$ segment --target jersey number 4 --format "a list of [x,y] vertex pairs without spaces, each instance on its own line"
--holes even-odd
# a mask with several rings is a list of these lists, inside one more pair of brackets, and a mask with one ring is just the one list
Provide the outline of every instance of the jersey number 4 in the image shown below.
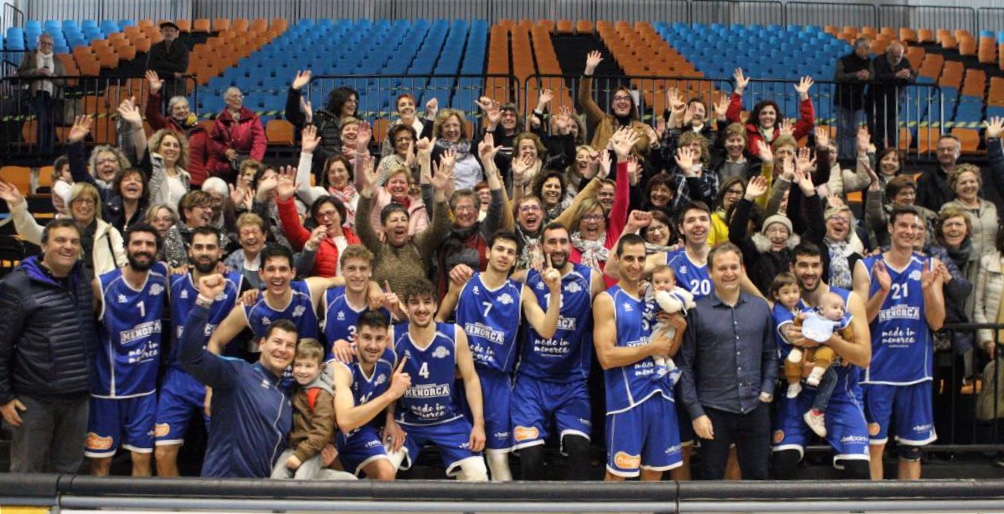
[[428,362],[423,362],[418,373],[422,378],[428,379],[428,378],[430,374],[428,368]]

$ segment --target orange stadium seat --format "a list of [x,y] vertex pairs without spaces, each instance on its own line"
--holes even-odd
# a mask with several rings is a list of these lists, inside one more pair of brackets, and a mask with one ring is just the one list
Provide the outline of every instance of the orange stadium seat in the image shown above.
[[917,42],[918,36],[917,32],[910,28],[899,28],[899,34],[898,39],[906,43],[912,43]]
[[980,132],[976,129],[971,129],[956,127],[951,130],[951,133],[959,138],[962,143],[962,151],[969,153],[976,152],[980,142]]
[[288,20],[281,18],[276,18],[271,20],[269,29],[272,30],[274,29],[279,31],[280,34],[288,29]]
[[587,20],[578,20],[576,24],[576,32],[581,34],[584,33],[593,33],[593,26],[591,21]]
[[990,80],[990,87],[987,99],[988,105],[997,106],[1004,106],[1004,78],[1000,77],[992,77]]
[[266,126],[266,137],[269,144],[289,146],[294,146],[295,138],[294,126],[289,121],[277,119],[273,119],[268,122]]
[[218,18],[213,20],[213,24],[212,29],[213,32],[219,32],[226,31],[230,29],[230,20],[226,18]]
[[211,23],[209,19],[201,18],[199,19],[195,19],[193,23],[192,30],[193,32],[202,33],[206,33],[210,32],[211,28]]
[[242,18],[233,20],[229,30],[233,32],[245,32],[249,30],[250,24],[248,20]]
[[[18,187],[22,194],[27,195],[31,193],[31,168],[20,166],[5,166],[0,169],[0,178],[9,183]],[[32,125],[31,136],[34,139],[36,132]]]
[[917,43],[928,43],[935,42],[935,37],[933,32],[929,29],[922,29],[917,30]]
[[153,21],[152,19],[140,19],[142,20],[138,20],[137,25],[140,27],[152,27],[156,28],[156,26]]
[[566,20],[558,20],[556,25],[556,29],[558,34],[572,34],[575,29],[573,22],[570,20],[564,19]]

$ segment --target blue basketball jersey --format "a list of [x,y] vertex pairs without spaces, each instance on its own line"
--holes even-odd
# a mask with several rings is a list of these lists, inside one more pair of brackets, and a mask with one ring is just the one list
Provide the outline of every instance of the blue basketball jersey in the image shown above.
[[[357,359],[348,364],[338,361],[335,365],[343,366],[349,370],[352,377],[351,389],[355,406],[362,405],[386,392],[389,386],[396,364],[396,359],[393,349],[387,348],[382,356],[375,364],[372,372],[368,377]],[[383,425],[382,416],[377,416],[364,425],[376,428]],[[363,427],[359,427],[346,436],[350,436],[358,431]]]
[[904,269],[896,270],[880,255],[867,257],[862,261],[869,275],[870,281],[869,296],[876,294],[880,288],[878,282],[872,274],[872,266],[878,260],[883,260],[891,278],[891,288],[875,320],[871,323],[872,357],[870,367],[866,369],[862,383],[894,385],[908,385],[932,379],[933,337],[926,320],[926,313],[921,282],[921,273],[932,264],[930,260],[915,253]]
[[676,281],[679,286],[690,291],[694,296],[695,301],[711,294],[713,290],[713,286],[710,277],[706,263],[700,263],[696,264],[687,256],[685,247],[667,254],[667,260],[666,264],[673,269]]
[[123,276],[123,270],[117,269],[99,276],[101,292],[102,309],[99,315],[99,333],[101,342],[96,359],[96,372],[93,376],[92,395],[101,398],[128,398],[155,393],[159,368],[163,312],[166,301],[168,285],[166,264],[157,261],[149,271],[145,282],[139,289],[135,289],[127,283]]
[[466,332],[475,365],[504,373],[511,373],[514,367],[516,343],[516,337],[521,320],[521,298],[522,284],[508,278],[501,286],[494,290],[487,287],[481,279],[481,274],[475,274],[460,293],[456,310],[456,322]]
[[[673,387],[668,374],[657,381],[650,376],[656,371],[655,363],[652,357],[647,357],[631,365],[604,370],[605,382],[607,414],[613,414],[629,410],[655,395],[660,395],[672,402],[674,398],[672,391]],[[606,290],[613,302],[616,327],[616,347],[633,347],[648,344],[655,322],[655,315],[659,309],[654,301],[647,301],[634,297],[616,285]]]
[[288,304],[279,308],[274,307],[267,304],[264,292],[260,295],[257,302],[251,306],[241,305],[246,317],[247,323],[254,335],[255,342],[264,335],[269,325],[274,321],[280,319],[286,319],[291,321],[297,326],[299,339],[311,338],[318,339],[319,335],[319,326],[316,314],[314,310],[309,287],[305,281],[296,280],[291,282],[292,296]]
[[783,335],[787,325],[793,323],[795,318],[795,313],[789,310],[777,301],[772,308],[772,317],[774,325],[774,335],[779,359],[782,363],[784,359],[786,359],[792,348],[792,346]]
[[[329,289],[325,292],[324,306],[325,304],[324,318],[321,324],[326,343],[325,360],[330,360],[332,356],[332,346],[337,340],[341,339],[350,343],[354,342],[359,317],[369,308],[366,302],[358,309],[350,304],[346,295],[346,288],[342,286]],[[378,310],[389,322],[392,313],[385,309]]]
[[[194,283],[190,272],[183,275],[170,275],[171,308],[174,327],[168,365],[181,371],[182,367],[178,360],[178,354],[183,334],[184,322],[194,307],[199,292],[197,287]],[[206,337],[210,336],[217,326],[231,312],[239,296],[237,285],[231,280],[227,278],[222,292],[215,298],[210,310],[209,320],[206,326]]]
[[[521,351],[518,372],[534,378],[556,382],[565,382],[585,379],[589,376],[592,345],[592,297],[591,292],[592,268],[573,263],[573,269],[562,278],[562,290],[559,321],[555,336],[545,340],[530,326],[525,327],[525,336]],[[526,284],[535,295],[539,304],[546,311],[551,292],[535,269],[527,269]]]
[[398,422],[405,425],[433,425],[448,422],[462,417],[461,411],[454,398],[453,391],[455,379],[456,359],[455,324],[436,323],[436,334],[431,343],[425,348],[419,348],[412,340],[408,332],[408,323],[403,323],[395,326],[395,353],[400,359],[408,358],[402,370],[410,375],[412,384],[398,403],[395,415]]

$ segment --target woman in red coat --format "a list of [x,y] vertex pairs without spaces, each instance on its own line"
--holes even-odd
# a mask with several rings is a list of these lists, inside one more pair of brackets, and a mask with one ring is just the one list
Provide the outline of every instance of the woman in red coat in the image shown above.
[[188,164],[186,170],[191,176],[190,185],[196,187],[201,186],[205,179],[209,176],[206,169],[209,150],[208,146],[209,136],[208,132],[199,124],[197,115],[191,112],[187,97],[177,96],[170,99],[166,116],[160,112],[161,102],[160,90],[164,84],[155,71],[150,70],[145,74],[149,84],[149,93],[145,112],[147,120],[155,132],[162,129],[168,129],[186,136],[188,140]]
[[[334,196],[322,196],[316,200],[310,208],[309,215],[316,225],[315,231],[323,229],[325,233],[318,247],[311,276],[331,277],[341,275],[339,258],[341,253],[348,245],[361,243],[354,231],[343,225],[346,214],[345,206]],[[279,172],[276,201],[283,232],[296,251],[302,251],[305,244],[311,238],[312,232],[301,223],[293,197],[298,187],[294,184],[295,169],[291,168]]]
[[[751,155],[759,157],[758,142],[763,141],[770,146],[779,134],[780,123],[783,119],[783,114],[774,100],[762,100],[754,106],[745,125],[747,132],[747,150]],[[806,76],[794,87],[800,98],[800,118],[794,125],[792,136],[797,140],[805,136],[814,128],[814,108],[808,92],[813,84],[813,78]],[[726,113],[726,117],[729,123],[742,123],[741,115],[742,107],[742,95],[750,79],[744,76],[741,68],[737,68],[734,73],[736,86]]]
[[242,105],[244,97],[239,88],[231,87],[226,90],[224,98],[227,107],[216,118],[214,125],[209,135],[210,158],[208,164],[209,175],[221,177],[229,183],[233,183],[241,161],[250,158],[262,162],[267,148],[267,140],[263,126],[257,114]]

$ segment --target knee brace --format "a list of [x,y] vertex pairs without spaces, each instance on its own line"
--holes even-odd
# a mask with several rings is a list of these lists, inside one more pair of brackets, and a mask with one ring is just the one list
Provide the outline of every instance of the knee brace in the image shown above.
[[920,460],[922,457],[922,452],[921,447],[901,444],[897,446],[897,451],[899,458],[903,460],[914,461]]
[[795,449],[778,451],[773,453],[772,459],[774,478],[780,480],[793,480],[797,478],[798,470],[798,465],[801,459],[801,455],[799,451]]
[[484,459],[476,457],[467,458],[460,462],[460,467],[461,469],[457,477],[457,480],[466,481],[488,481],[487,469],[485,465]]
[[519,454],[521,467],[521,479],[531,481],[543,480],[544,475],[543,464],[543,460],[545,448],[544,445],[534,445],[519,450]]
[[588,438],[578,435],[566,435],[562,440],[563,448],[568,457],[568,480],[584,481],[589,479],[590,463],[590,446]]
[[869,462],[865,460],[845,460],[840,462],[844,468],[841,473],[841,478],[845,479],[860,480],[870,480],[870,475]]
[[509,452],[501,450],[486,450],[485,454],[492,481],[511,481],[512,477],[508,460]]

